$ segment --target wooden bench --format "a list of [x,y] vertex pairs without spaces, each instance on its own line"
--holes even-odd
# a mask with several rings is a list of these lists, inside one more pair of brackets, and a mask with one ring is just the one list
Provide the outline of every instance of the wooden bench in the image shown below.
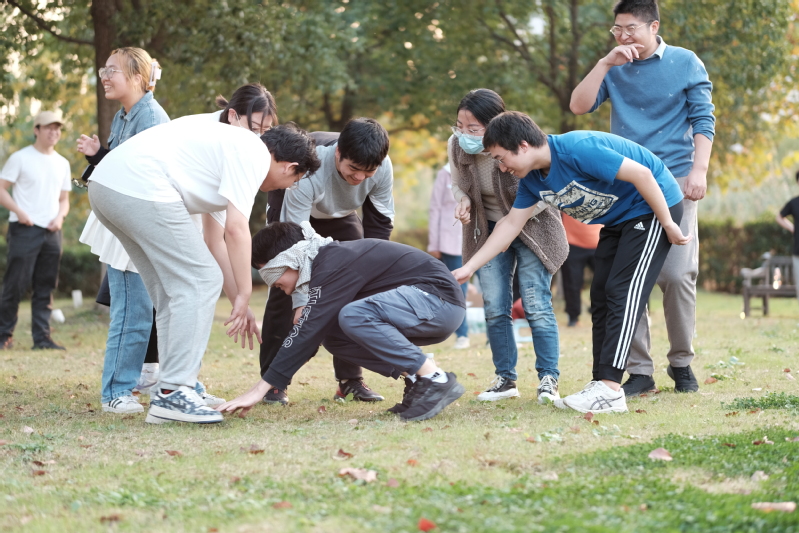
[[[755,297],[762,298],[762,305],[763,315],[767,316],[769,312],[769,297],[797,297],[797,289],[792,256],[766,256],[766,261],[758,268],[754,269],[744,268],[740,270],[744,279],[743,283],[744,317],[750,316],[752,308],[750,304],[750,298]],[[760,282],[755,283],[756,279]]]

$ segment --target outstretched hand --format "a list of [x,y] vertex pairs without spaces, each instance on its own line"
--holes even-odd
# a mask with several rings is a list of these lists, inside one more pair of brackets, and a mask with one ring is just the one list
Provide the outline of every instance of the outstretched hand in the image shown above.
[[235,414],[239,411],[238,416],[242,418],[246,416],[250,409],[261,401],[270,388],[270,384],[260,379],[248,392],[230,401],[224,403],[214,408],[219,412]]
[[96,134],[91,137],[91,138],[85,135],[80,136],[77,141],[77,151],[87,156],[92,156],[96,155],[99,150],[101,146],[100,140]]

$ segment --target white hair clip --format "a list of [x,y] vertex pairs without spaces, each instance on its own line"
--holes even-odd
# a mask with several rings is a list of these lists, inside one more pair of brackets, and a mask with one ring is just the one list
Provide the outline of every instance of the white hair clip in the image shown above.
[[151,74],[149,82],[149,87],[154,88],[156,84],[157,80],[161,79],[162,70],[159,66],[157,61],[153,61],[151,64]]

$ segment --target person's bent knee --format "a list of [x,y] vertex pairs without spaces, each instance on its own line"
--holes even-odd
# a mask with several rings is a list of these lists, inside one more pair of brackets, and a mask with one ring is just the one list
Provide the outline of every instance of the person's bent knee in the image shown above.
[[363,300],[352,302],[344,306],[340,311],[338,315],[338,322],[343,332],[349,336],[354,333],[357,327],[368,321],[369,318],[372,314],[369,309],[368,304]]

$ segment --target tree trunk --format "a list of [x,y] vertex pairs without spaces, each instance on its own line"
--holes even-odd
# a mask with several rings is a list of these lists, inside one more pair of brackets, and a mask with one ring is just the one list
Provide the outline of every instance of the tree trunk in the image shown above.
[[[94,31],[95,65],[96,72],[105,65],[105,62],[114,48],[116,35],[116,30],[112,19],[116,11],[113,0],[93,0],[91,7],[91,13]],[[96,88],[98,135],[102,144],[107,147],[107,141],[110,134],[110,129],[113,118],[119,107],[119,103],[105,98],[102,84],[98,77]]]

